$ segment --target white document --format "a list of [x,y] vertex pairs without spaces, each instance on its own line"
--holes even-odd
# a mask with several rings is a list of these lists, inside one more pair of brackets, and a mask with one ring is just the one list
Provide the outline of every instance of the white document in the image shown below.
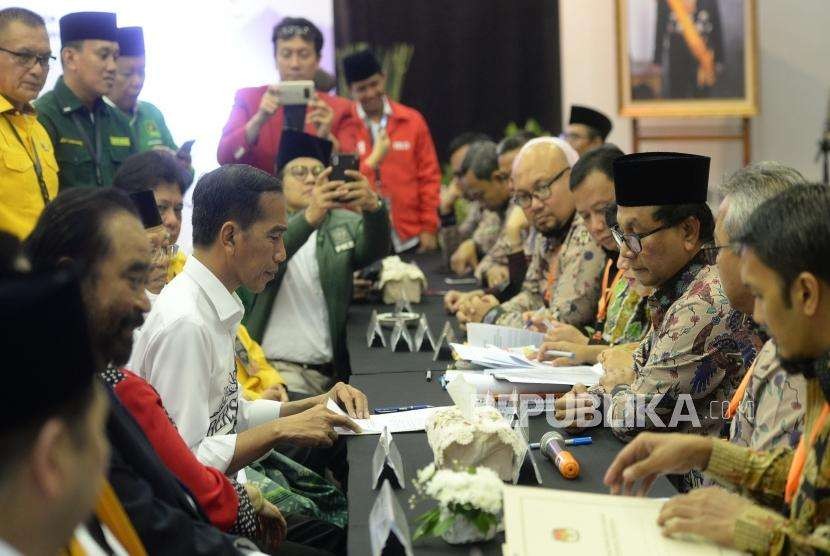
[[488,347],[483,347],[467,345],[455,343],[451,343],[450,347],[460,358],[485,367],[492,368],[504,367],[509,368],[552,368],[552,366],[547,364],[529,360],[522,353],[492,346]]
[[589,386],[597,384],[604,372],[601,364],[590,366],[553,367],[546,369],[494,369],[486,372],[498,379],[505,380],[512,383],[564,385],[572,386],[579,383]]
[[[475,388],[476,394],[490,394],[495,395],[516,393],[520,394],[537,393],[550,393],[565,392],[570,390],[570,385],[564,384],[560,381],[548,382],[534,382],[530,379],[526,382],[522,382],[520,375],[515,377],[516,382],[498,379],[492,373],[502,371],[502,369],[487,371],[445,371],[446,380],[451,384],[458,376],[463,376],[465,381]],[[521,372],[533,372],[522,368]]]
[[[428,417],[433,413],[450,406],[437,407],[375,415],[370,415],[369,419],[351,419],[363,430],[359,434],[366,435],[381,434],[385,426],[390,433],[418,431],[423,431]],[[327,402],[327,408],[336,413],[347,416],[346,412],[341,409],[332,399]],[[335,427],[335,431],[341,435],[353,435],[358,434],[347,428]]]
[[508,556],[527,556],[541,554],[576,555],[599,554],[618,556],[641,556],[645,553],[658,556],[738,555],[737,551],[724,549],[712,544],[691,542],[664,538],[656,520],[665,500],[656,499],[581,493],[559,490],[505,485],[504,494],[505,531]]
[[501,348],[514,348],[528,346],[538,347],[544,339],[544,334],[538,332],[520,329],[497,325],[480,323],[470,323],[466,325],[468,345],[479,347],[491,345]]

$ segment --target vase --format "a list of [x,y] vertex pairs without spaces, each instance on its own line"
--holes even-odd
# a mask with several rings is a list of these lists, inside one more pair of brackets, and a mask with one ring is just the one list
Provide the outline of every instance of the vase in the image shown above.
[[[499,528],[497,525],[493,525],[486,533],[482,533],[476,526],[465,517],[460,515],[456,515],[454,522],[440,537],[449,544],[457,545],[483,541],[487,541],[494,538]],[[449,514],[446,510],[442,510],[441,520],[446,518]]]

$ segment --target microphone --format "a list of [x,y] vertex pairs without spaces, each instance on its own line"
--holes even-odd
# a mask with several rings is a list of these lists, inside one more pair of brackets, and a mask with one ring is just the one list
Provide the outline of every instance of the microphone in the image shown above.
[[567,479],[574,479],[578,477],[579,473],[579,465],[577,461],[569,451],[562,449],[565,444],[563,435],[557,431],[550,431],[543,435],[540,441],[540,450],[557,468],[562,476]]

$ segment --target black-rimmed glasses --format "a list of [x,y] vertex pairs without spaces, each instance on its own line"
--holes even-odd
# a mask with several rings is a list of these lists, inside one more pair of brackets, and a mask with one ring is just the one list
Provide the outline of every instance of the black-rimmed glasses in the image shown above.
[[14,57],[18,64],[27,69],[32,68],[37,62],[43,69],[48,69],[50,62],[57,59],[51,53],[42,55],[29,52],[19,52],[0,47],[0,51],[6,52]]
[[566,167],[546,182],[538,185],[534,187],[532,192],[518,192],[513,196],[514,203],[522,208],[527,208],[531,206],[534,197],[542,201],[548,199],[551,195],[551,189],[554,183],[562,177],[571,167]]
[[642,252],[642,240],[656,233],[673,227],[673,225],[663,225],[649,232],[641,233],[623,233],[621,229],[617,226],[611,227],[611,233],[620,250],[624,245],[636,255]]

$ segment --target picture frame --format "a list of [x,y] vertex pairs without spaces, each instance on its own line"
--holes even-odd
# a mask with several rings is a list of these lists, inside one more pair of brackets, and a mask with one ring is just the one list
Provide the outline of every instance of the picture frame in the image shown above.
[[759,107],[757,53],[757,0],[616,0],[619,111],[623,117],[749,117],[757,115]]

